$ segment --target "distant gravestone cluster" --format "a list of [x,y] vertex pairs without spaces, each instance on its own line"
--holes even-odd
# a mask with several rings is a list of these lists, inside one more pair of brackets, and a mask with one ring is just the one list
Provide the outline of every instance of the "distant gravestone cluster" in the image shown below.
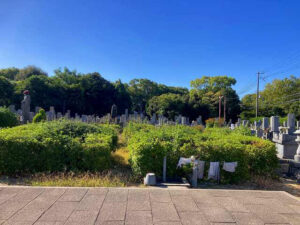
[[[117,107],[114,103],[111,108],[111,113],[101,117],[93,115],[80,115],[76,112],[73,118],[71,115],[71,111],[68,109],[64,115],[62,112],[56,112],[54,107],[51,105],[49,111],[46,111],[46,120],[51,121],[63,118],[72,120],[81,121],[87,123],[114,123],[124,125],[131,121],[142,122],[151,124],[156,125],[162,125],[166,124],[173,125],[178,124],[195,126],[198,125],[202,125],[202,117],[200,116],[194,121],[190,123],[189,118],[180,115],[175,117],[175,121],[170,120],[162,115],[158,115],[158,116],[154,113],[150,119],[142,113],[134,112],[130,115],[128,109],[126,109],[124,114],[118,115]],[[10,111],[18,115],[20,122],[24,124],[32,122],[34,117],[39,111],[41,108],[36,105],[34,113],[31,110],[30,105],[31,103],[30,98],[29,91],[24,91],[24,98],[21,103],[21,109],[16,110],[15,105],[10,105],[9,107]]]

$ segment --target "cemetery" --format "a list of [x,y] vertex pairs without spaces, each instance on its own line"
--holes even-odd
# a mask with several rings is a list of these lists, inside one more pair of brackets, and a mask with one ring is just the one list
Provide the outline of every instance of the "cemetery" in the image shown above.
[[24,0],[10,1],[0,0],[1,15],[0,56],[0,225],[300,225],[300,28],[300,1],[252,1],[220,0],[204,1],[86,0],[66,1]]
[[2,174],[11,175],[24,175],[39,172],[57,172],[84,171],[99,172],[111,169],[114,165],[114,161],[111,155],[116,151],[118,144],[118,138],[123,137],[128,151],[129,163],[133,176],[137,177],[141,184],[143,176],[148,181],[150,172],[155,182],[151,184],[161,183],[174,180],[182,182],[182,178],[187,179],[191,186],[197,187],[197,182],[210,180],[210,181],[224,184],[229,183],[240,183],[248,180],[255,175],[270,177],[275,177],[281,174],[300,180],[300,140],[299,121],[295,120],[294,114],[288,114],[287,120],[281,125],[278,115],[256,121],[252,125],[249,121],[238,119],[236,123],[213,119],[207,120],[205,125],[200,114],[196,120],[190,121],[188,117],[177,115],[173,121],[163,116],[154,114],[149,118],[142,113],[134,112],[130,114],[127,108],[123,114],[118,114],[118,105],[112,105],[110,114],[101,117],[90,115],[71,114],[70,109],[64,114],[55,111],[55,107],[50,107],[46,112],[37,105],[33,113],[32,110],[29,91],[24,91],[24,97],[21,103],[21,110],[12,105],[6,110],[11,114],[15,115],[16,123],[12,128],[1,128],[0,133],[0,170]]

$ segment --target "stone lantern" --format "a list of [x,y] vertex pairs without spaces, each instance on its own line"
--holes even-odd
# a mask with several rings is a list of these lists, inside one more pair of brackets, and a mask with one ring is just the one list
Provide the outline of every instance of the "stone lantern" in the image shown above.
[[300,162],[300,129],[295,132],[293,133],[297,135],[297,137],[295,141],[298,143],[298,147],[296,153],[294,157],[294,159],[296,162]]

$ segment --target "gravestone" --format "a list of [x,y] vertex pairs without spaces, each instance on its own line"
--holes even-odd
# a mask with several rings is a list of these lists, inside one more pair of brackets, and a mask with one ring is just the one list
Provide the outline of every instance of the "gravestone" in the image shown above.
[[10,104],[9,109],[12,113],[16,113],[15,105],[11,105]]
[[114,119],[117,115],[117,107],[114,103],[111,108],[111,118],[113,118]]
[[22,93],[24,94],[24,98],[21,103],[22,115],[22,121],[24,124],[28,122],[30,122],[30,107],[31,101],[30,97],[29,92],[30,91],[26,90]]
[[182,125],[186,125],[187,121],[186,122],[186,117],[182,116],[181,119],[181,123]]
[[154,125],[155,125],[157,121],[156,116],[156,115],[154,112],[153,115],[152,115],[150,123]]
[[87,123],[88,122],[88,118],[87,115],[82,115],[81,120],[83,121],[81,122]]
[[288,114],[287,122],[287,126],[289,129],[289,134],[292,134],[295,130],[295,115],[291,113]]
[[281,119],[277,116],[272,116],[270,119],[270,131],[273,132],[277,132],[275,133],[279,132],[280,120]]
[[127,120],[128,118],[128,109],[125,109],[125,114]]
[[297,136],[296,140],[295,140],[298,145],[298,147],[296,151],[296,154],[294,155],[294,159],[296,162],[300,162],[300,130],[296,130],[298,131],[294,132],[295,136],[296,134]]
[[71,111],[69,110],[68,109],[65,115],[65,117],[66,119],[70,119],[71,115]]
[[36,114],[39,113],[39,112],[41,108],[42,107],[36,106],[35,108],[35,112]]
[[57,119],[58,119],[62,118],[62,114],[63,113],[59,112],[57,114]]
[[238,118],[237,125],[238,126],[242,125],[241,124],[241,118]]
[[260,127],[264,130],[268,129],[269,127],[269,119],[266,117],[265,116],[262,120],[262,127]]
[[34,112],[30,112],[29,115],[29,121],[32,122],[35,114]]
[[197,119],[196,121],[198,125],[202,125],[202,116],[200,115]]

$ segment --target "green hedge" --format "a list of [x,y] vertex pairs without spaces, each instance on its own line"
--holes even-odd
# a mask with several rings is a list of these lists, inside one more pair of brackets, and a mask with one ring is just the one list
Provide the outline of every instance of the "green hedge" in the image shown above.
[[11,127],[18,125],[18,120],[15,114],[11,112],[8,108],[4,107],[0,107],[0,128]]
[[[221,170],[221,181],[224,183],[235,183],[239,181],[248,180],[251,174],[268,175],[273,175],[274,171],[278,165],[275,146],[272,142],[263,140],[249,135],[251,133],[245,128],[239,129],[232,131],[226,128],[207,128],[202,132],[191,127],[183,126],[167,126],[157,127],[145,125],[145,131],[140,127],[144,126],[140,124],[130,124],[124,129],[127,135],[130,152],[130,160],[134,173],[143,176],[148,172],[154,172],[160,176],[162,172],[162,166],[163,158],[166,154],[168,158],[168,164],[167,172],[169,176],[174,176],[181,173],[176,167],[179,157],[189,157],[193,155],[202,160],[209,162],[212,161],[226,162],[237,161],[238,165],[236,172],[232,174],[225,171]],[[206,171],[208,168],[208,163],[207,164]]]
[[0,172],[3,174],[20,174],[47,171],[51,172],[58,171],[88,171],[86,170],[97,171],[106,169],[111,166],[111,152],[116,148],[117,140],[117,135],[115,130],[106,126],[94,125],[78,122],[61,120],[61,121],[46,122],[42,123],[30,124],[0,130]]

